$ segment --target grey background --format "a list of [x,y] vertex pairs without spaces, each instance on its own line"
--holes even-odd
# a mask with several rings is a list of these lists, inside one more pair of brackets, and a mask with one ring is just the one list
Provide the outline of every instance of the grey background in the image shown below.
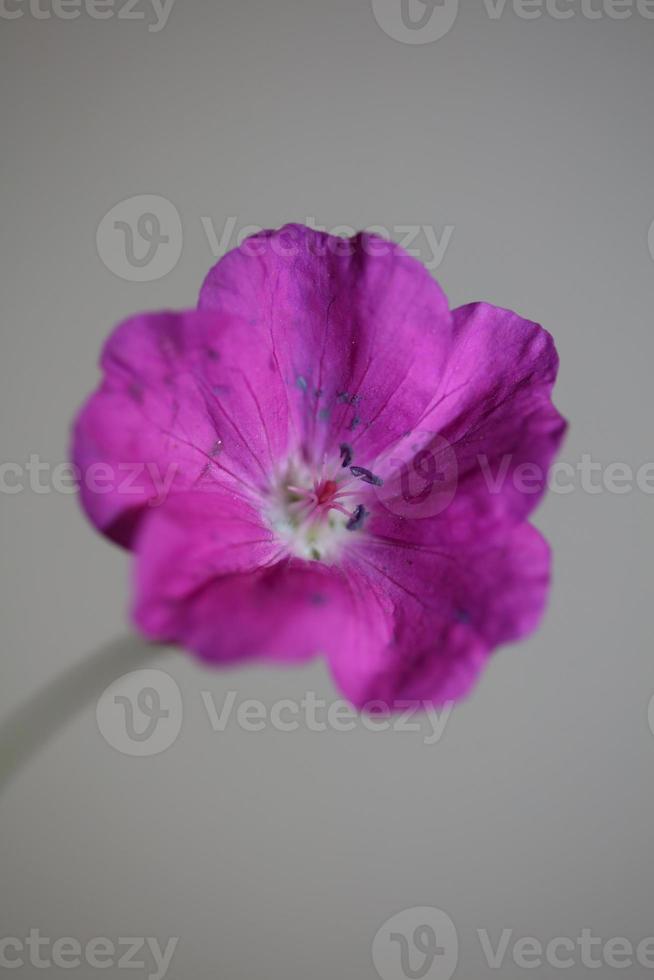
[[[493,21],[480,2],[464,2],[452,31],[432,45],[399,44],[380,29],[366,0],[242,0],[238,3],[178,0],[163,31],[150,33],[144,20],[0,18],[0,96],[2,111],[1,457],[22,464],[33,452],[54,463],[66,458],[69,421],[97,377],[95,363],[102,340],[119,317],[138,310],[191,305],[213,257],[199,218],[271,226],[313,215],[322,224],[455,226],[438,276],[453,304],[484,298],[541,321],[555,336],[562,364],[555,400],[572,425],[562,456],[639,464],[651,458],[654,263],[646,239],[654,213],[653,22],[640,17],[524,20],[509,8]],[[296,672],[264,669],[209,673],[179,653],[153,660],[179,683],[186,713],[180,738],[164,753],[148,758],[127,758],[102,739],[91,703],[10,783],[1,802],[0,934],[23,938],[33,927],[50,937],[179,936],[169,978],[245,980],[372,980],[371,942],[382,922],[401,909],[424,905],[445,909],[459,930],[459,978],[489,977],[475,931],[575,939],[586,926],[603,938],[652,936],[654,739],[646,715],[654,687],[652,648],[652,498],[640,493],[589,495],[578,488],[567,496],[551,494],[535,518],[555,549],[555,582],[546,623],[531,640],[499,652],[471,699],[455,710],[438,745],[426,746],[418,733],[348,733],[211,731],[199,692],[210,690],[219,704],[230,689],[272,704],[279,697],[337,696],[321,662]],[[1,496],[2,714],[124,628],[129,560],[87,527],[72,496],[25,492]],[[182,215],[182,257],[169,275],[152,282],[128,282],[111,273],[96,252],[96,228],[103,215],[121,199],[148,193],[166,196]],[[508,955],[501,976],[524,976]],[[26,978],[46,973],[28,965],[12,974]],[[624,976],[649,974],[635,965]],[[606,965],[592,975],[614,976]]]

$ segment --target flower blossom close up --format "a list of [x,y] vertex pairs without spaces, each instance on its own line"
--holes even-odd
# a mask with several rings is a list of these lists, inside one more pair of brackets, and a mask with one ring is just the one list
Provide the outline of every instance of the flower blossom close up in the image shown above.
[[[545,540],[526,520],[545,490],[548,468],[560,444],[566,424],[550,400],[559,360],[551,337],[539,325],[483,302],[450,310],[442,290],[420,263],[391,243],[364,233],[346,241],[296,224],[255,236],[221,259],[206,277],[196,310],[139,315],[119,325],[103,348],[101,385],[84,406],[74,428],[73,457],[82,474],[80,499],[95,527],[134,553],[134,622],[150,641],[179,644],[214,665],[260,659],[297,663],[324,653],[340,691],[356,706],[416,699],[440,704],[464,696],[497,646],[524,637],[538,625],[550,586],[550,553]],[[101,491],[91,488],[83,476],[96,464],[133,470],[128,489],[116,480]],[[515,476],[531,466],[529,493]],[[166,479],[163,496],[157,473]]]

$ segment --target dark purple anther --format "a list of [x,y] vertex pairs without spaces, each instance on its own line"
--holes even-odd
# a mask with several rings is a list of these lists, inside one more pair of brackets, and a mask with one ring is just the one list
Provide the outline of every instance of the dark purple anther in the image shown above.
[[340,456],[342,461],[342,465],[344,468],[349,466],[352,460],[353,456],[353,451],[351,447],[346,443],[342,443],[340,446]]
[[346,525],[346,530],[353,531],[360,529],[367,514],[364,505],[360,504],[356,508]]
[[350,470],[353,475],[367,483],[377,486],[383,486],[383,479],[375,475],[368,469],[360,466],[351,466]]

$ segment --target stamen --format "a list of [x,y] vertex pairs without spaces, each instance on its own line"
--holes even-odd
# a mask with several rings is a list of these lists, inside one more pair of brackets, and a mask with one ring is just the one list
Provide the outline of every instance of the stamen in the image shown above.
[[316,461],[313,465],[294,460],[290,460],[285,474],[271,499],[271,521],[295,554],[304,559],[330,561],[337,557],[347,538],[346,532],[359,530],[369,513],[363,504],[351,499],[356,496],[362,499],[361,488],[356,489],[356,479],[375,485],[381,485],[381,480],[367,468],[351,466],[354,453],[352,447],[345,442],[340,445],[340,457]]
[[368,469],[360,466],[350,466],[350,470],[353,475],[354,476],[369,484],[381,487],[383,484],[383,479],[375,475]]
[[346,529],[349,531],[354,531],[360,529],[365,518],[368,514],[363,504],[359,504],[346,524]]

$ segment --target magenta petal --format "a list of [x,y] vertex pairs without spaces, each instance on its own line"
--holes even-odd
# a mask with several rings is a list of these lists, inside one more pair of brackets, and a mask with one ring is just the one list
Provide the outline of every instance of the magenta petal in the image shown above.
[[[218,483],[255,496],[266,486],[277,459],[287,448],[288,428],[286,392],[266,344],[248,324],[214,313],[192,311],[143,315],[124,322],[111,335],[102,354],[103,383],[78,416],[74,433],[73,460],[81,469],[81,499],[90,518],[104,532],[129,547],[145,506],[203,482]],[[101,488],[96,476],[99,466],[108,473]]]
[[431,400],[451,342],[451,318],[443,292],[424,267],[392,243],[364,234],[347,241],[294,224],[275,232],[263,232],[228,254],[210,272],[201,291],[200,308],[218,311],[248,324],[265,341],[286,388],[290,415],[299,444],[307,455],[318,460],[345,440],[353,447],[359,463],[371,462],[381,450],[415,425]]
[[342,570],[316,562],[300,561],[289,557],[249,504],[227,492],[178,493],[163,506],[148,513],[137,538],[134,621],[151,640],[179,643],[209,661],[222,662],[255,658],[300,661],[319,653],[346,656],[354,662],[363,647],[369,646],[373,655],[387,643],[390,622],[375,602],[370,609],[366,596],[354,588]]
[[[219,576],[165,611],[165,629],[152,630],[152,606],[137,604],[134,622],[153,639],[178,643],[210,662],[223,663],[254,659],[266,659],[281,662],[300,662],[324,652],[328,644],[342,633],[348,622],[347,598],[337,577],[323,565],[310,566],[296,560],[288,559],[267,569],[263,568],[255,572]],[[157,619],[156,626],[163,627],[164,620]]]
[[336,681],[353,703],[360,706],[376,698],[389,704],[404,699],[427,700],[435,704],[456,701],[468,693],[494,647],[526,636],[537,626],[546,603],[549,583],[550,554],[547,543],[536,529],[525,523],[512,528],[492,543],[484,543],[453,554],[438,549],[370,540],[353,558],[348,572],[362,600],[376,617],[383,608],[391,639],[387,644],[369,644],[365,633],[356,658],[351,658],[346,650],[336,651],[330,658]]
[[211,662],[229,662],[244,659],[266,658],[283,661],[300,661],[324,651],[325,635],[340,636],[349,613],[349,598],[339,576],[326,566],[290,559],[248,508],[237,501],[214,499],[212,494],[181,494],[159,510],[152,512],[142,526],[137,545],[135,623],[151,640],[179,643]]
[[551,394],[558,368],[558,356],[551,336],[537,324],[522,318],[513,312],[478,302],[453,311],[454,341],[434,402],[421,425],[421,429],[437,432],[440,440],[452,447],[459,486],[449,514],[452,521],[463,515],[475,532],[479,532],[479,522],[505,517],[513,521],[523,519],[535,508],[546,487],[548,469],[561,443],[567,424],[552,403]]
[[226,575],[248,573],[275,563],[284,553],[270,529],[264,526],[256,509],[247,501],[231,491],[213,487],[205,491],[176,493],[162,506],[148,512],[141,525],[136,542],[136,622],[150,638],[175,639],[174,633],[190,599],[210,582]]

